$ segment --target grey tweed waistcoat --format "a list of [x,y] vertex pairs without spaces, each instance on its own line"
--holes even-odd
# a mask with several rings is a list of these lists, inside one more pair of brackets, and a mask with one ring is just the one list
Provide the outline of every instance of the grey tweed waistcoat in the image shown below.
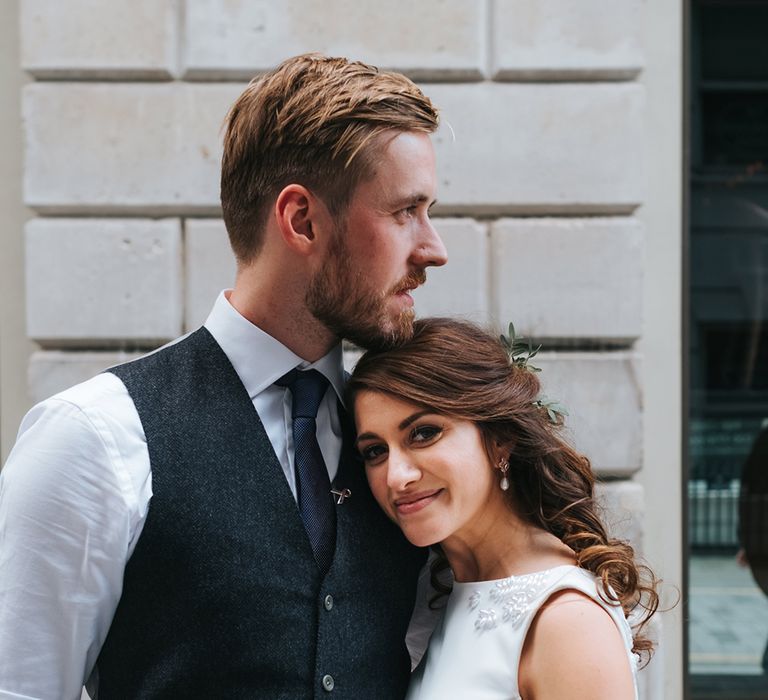
[[136,407],[146,436],[152,471],[153,493],[144,529],[125,571],[123,594],[98,660],[99,698],[268,698],[297,700],[305,698],[386,699],[404,697],[410,666],[404,639],[413,606],[417,576],[426,553],[411,546],[379,510],[368,489],[363,470],[346,443],[334,487],[349,488],[353,495],[337,508],[337,541],[333,564],[325,577],[320,576],[294,499],[264,429],[246,391],[224,353],[207,330],[201,329],[179,342],[149,356],[110,370],[123,381]]

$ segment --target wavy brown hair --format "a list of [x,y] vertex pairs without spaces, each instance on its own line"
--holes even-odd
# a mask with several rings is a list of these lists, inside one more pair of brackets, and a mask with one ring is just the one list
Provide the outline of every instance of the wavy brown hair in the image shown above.
[[[555,413],[555,422],[539,403],[540,383],[535,373],[511,362],[506,350],[496,338],[471,324],[453,319],[431,318],[415,322],[413,339],[394,349],[368,352],[359,360],[347,388],[349,405],[353,405],[355,395],[362,391],[381,392],[449,416],[473,422],[480,430],[490,455],[492,444],[511,445],[508,502],[515,512],[530,523],[552,533],[573,550],[578,565],[595,574],[602,584],[600,593],[607,602],[620,604],[626,616],[635,611],[639,618],[634,625],[634,652],[651,654],[653,642],[642,634],[645,626],[658,607],[657,579],[647,567],[636,562],[633,546],[623,541],[610,538],[598,513],[594,492],[595,478],[587,458],[577,452],[559,435],[563,417]],[[448,565],[441,551],[433,569],[433,582],[440,591],[438,573]]]

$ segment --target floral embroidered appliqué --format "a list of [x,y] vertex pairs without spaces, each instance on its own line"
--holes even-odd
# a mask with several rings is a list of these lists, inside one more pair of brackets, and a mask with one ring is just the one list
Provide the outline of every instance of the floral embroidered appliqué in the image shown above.
[[[478,612],[475,622],[475,629],[481,631],[495,628],[499,622],[499,618],[504,622],[508,622],[515,626],[521,620],[533,601],[538,597],[545,588],[546,580],[546,571],[519,576],[513,576],[499,581],[493,586],[488,594],[490,606],[481,608]],[[479,591],[474,591],[469,599],[469,606],[472,611],[478,607],[483,596]]]
[[493,629],[497,624],[497,615],[495,610],[491,609],[482,609],[478,612],[478,616],[475,622],[476,629],[481,630]]

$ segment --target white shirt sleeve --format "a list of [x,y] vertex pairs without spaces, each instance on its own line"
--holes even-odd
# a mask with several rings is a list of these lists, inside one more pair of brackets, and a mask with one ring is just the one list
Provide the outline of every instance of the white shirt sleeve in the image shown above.
[[[431,565],[437,557],[435,551],[431,550],[428,558],[419,575],[415,605],[406,635],[406,643],[411,659],[412,670],[416,668],[426,652],[432,633],[443,616],[447,597],[444,597],[434,604],[430,603],[437,593],[437,589],[431,583]],[[453,579],[449,569],[441,573],[439,579],[442,584],[450,585]]]
[[[139,508],[136,477],[126,473],[122,451],[118,449],[113,429],[126,430],[121,416],[105,416],[95,408],[65,400],[66,392],[35,407],[23,420],[17,443],[0,475],[0,698],[80,698],[83,685],[91,673],[120,598],[125,564],[137,539],[147,505]],[[99,388],[123,385],[111,374],[91,380]],[[139,478],[139,489],[151,489],[147,474]],[[127,444],[140,445],[143,433]]]

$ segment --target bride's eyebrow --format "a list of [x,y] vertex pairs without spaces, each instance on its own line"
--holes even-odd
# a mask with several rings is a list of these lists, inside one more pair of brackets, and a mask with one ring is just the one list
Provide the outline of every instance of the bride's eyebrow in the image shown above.
[[355,446],[362,441],[366,440],[370,440],[381,439],[378,435],[372,432],[366,432],[357,436],[355,442]]
[[405,419],[399,424],[398,429],[402,431],[408,427],[414,422],[423,416],[434,413],[431,409],[426,409],[413,414]]

